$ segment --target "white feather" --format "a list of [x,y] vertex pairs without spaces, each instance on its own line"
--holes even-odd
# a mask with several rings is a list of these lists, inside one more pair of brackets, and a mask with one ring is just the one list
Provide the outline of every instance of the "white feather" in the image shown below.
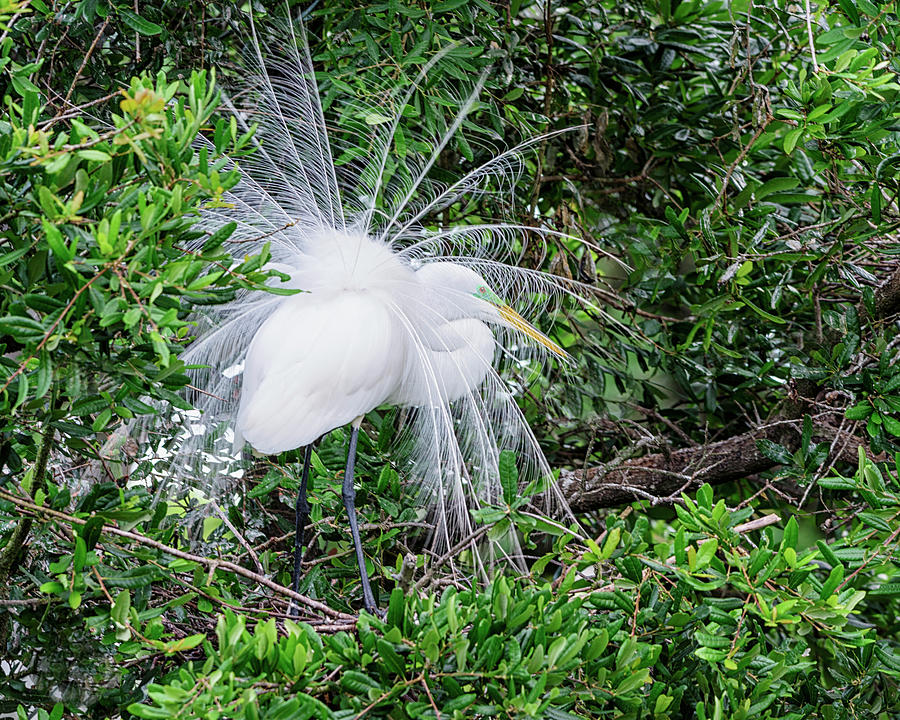
[[[395,170],[391,153],[403,110],[419,83],[441,57],[434,58],[406,90],[395,92],[385,105],[394,109],[392,121],[371,126],[361,120],[351,126],[366,142],[370,153],[338,168],[332,158],[347,147],[332,148],[301,26],[286,28],[281,42],[266,44],[254,33],[247,61],[247,84],[234,89],[228,107],[243,129],[257,122],[256,151],[238,164],[242,181],[198,221],[210,234],[230,221],[238,224],[229,244],[236,260],[270,245],[272,266],[292,278],[282,286],[303,291],[287,296],[244,290],[229,304],[207,308],[198,319],[198,337],[182,355],[194,367],[195,405],[203,412],[206,428],[236,425],[235,439],[267,454],[304,445],[382,404],[400,404],[413,408],[398,447],[409,460],[409,476],[420,485],[423,501],[435,506],[435,542],[438,552],[472,531],[471,508],[503,504],[498,465],[502,449],[517,452],[521,484],[543,478],[549,488],[543,497],[565,510],[542,452],[507,385],[494,366],[497,339],[525,357],[542,350],[498,316],[495,306],[474,297],[472,283],[484,282],[521,311],[539,311],[555,298],[578,292],[568,280],[507,265],[527,232],[549,239],[553,232],[500,223],[435,230],[421,224],[433,213],[492,188],[509,188],[521,174],[521,155],[541,139],[530,139],[443,187],[431,180],[429,171],[475,104],[485,76],[476,79],[443,137],[435,139],[429,156],[417,164],[408,158],[409,173]],[[348,100],[343,118],[366,117],[355,100]],[[221,444],[201,457],[228,455]]]

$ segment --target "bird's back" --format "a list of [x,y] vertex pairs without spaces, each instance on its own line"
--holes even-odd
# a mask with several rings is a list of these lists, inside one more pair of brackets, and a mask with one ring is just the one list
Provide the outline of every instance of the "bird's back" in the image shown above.
[[305,291],[281,299],[274,311],[254,335],[245,359],[237,424],[237,445],[247,440],[257,451],[272,454],[306,445],[384,403],[422,407],[443,405],[464,396],[480,385],[491,368],[495,345],[491,329],[477,319],[460,316],[461,294],[441,281],[447,262],[414,270],[385,244],[361,235],[330,232],[320,238],[308,237],[304,253],[295,259],[296,270],[285,264],[278,269],[290,275],[292,285]]

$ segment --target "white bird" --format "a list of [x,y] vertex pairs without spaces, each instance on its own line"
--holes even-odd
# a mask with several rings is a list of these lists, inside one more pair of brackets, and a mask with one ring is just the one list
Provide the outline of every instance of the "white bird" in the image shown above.
[[247,350],[236,426],[239,439],[263,454],[274,454],[309,445],[331,430],[354,421],[382,404],[438,408],[464,397],[480,386],[492,367],[496,343],[489,324],[521,331],[563,358],[566,353],[504,303],[472,269],[450,262],[434,262],[415,270],[387,245],[363,235],[329,236],[321,241],[332,254],[303,262],[305,292],[283,299],[254,335]]
[[[332,429],[353,423],[342,493],[360,570],[365,607],[373,612],[376,605],[367,579],[354,506],[353,468],[358,429],[365,414],[382,405],[402,405],[439,411],[476,390],[491,370],[496,344],[489,323],[521,330],[562,357],[564,351],[529,324],[496,296],[479,274],[464,266],[447,262],[428,263],[416,271],[386,244],[361,234],[338,236],[328,231],[321,237],[311,234],[306,243],[322,243],[324,253],[312,253],[292,268],[292,280],[304,275],[304,292],[284,299],[254,334],[246,354],[236,425],[237,443],[247,442],[260,453],[275,454],[310,445]],[[296,566],[309,511],[305,490],[310,456],[307,452],[298,504]],[[295,589],[300,569],[295,567]]]
[[[242,181],[202,215],[200,225],[211,234],[229,223],[237,223],[228,245],[236,259],[265,250],[272,255],[267,268],[290,280],[270,279],[269,285],[297,292],[289,295],[247,290],[226,305],[210,307],[199,320],[198,337],[181,356],[194,370],[194,383],[201,391],[195,402],[211,426],[221,421],[233,425],[237,449],[246,443],[265,455],[307,447],[298,501],[294,583],[297,587],[303,530],[308,518],[306,487],[312,443],[332,429],[353,424],[343,490],[362,582],[364,606],[377,607],[367,578],[354,507],[353,468],[358,429],[365,413],[385,404],[411,407],[404,444],[410,475],[420,486],[424,502],[434,506],[434,542],[439,550],[473,531],[470,508],[503,504],[498,465],[502,449],[516,451],[521,484],[544,479],[545,497],[565,505],[551,483],[549,467],[508,386],[493,365],[498,352],[527,357],[541,350],[565,358],[565,352],[500,298],[513,297],[521,308],[540,309],[551,299],[573,291],[570,281],[504,263],[526,232],[548,237],[550,231],[502,223],[434,229],[425,224],[434,214],[476,194],[516,182],[520,158],[540,137],[500,154],[446,187],[431,181],[430,170],[475,103],[485,75],[460,102],[460,110],[425,158],[398,163],[394,147],[403,111],[439,55],[423,68],[418,79],[374,111],[351,99],[341,109],[341,120],[361,137],[352,147],[329,138],[302,26],[289,25],[277,43],[262,44],[254,31],[246,85],[230,97],[241,97],[241,105],[228,104],[241,128],[258,123],[255,152],[238,163]],[[239,396],[234,393],[234,369],[243,365]],[[333,146],[355,161],[335,164]]]

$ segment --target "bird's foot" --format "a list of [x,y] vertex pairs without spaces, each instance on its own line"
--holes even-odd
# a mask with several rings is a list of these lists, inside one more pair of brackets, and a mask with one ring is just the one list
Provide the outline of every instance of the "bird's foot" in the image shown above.
[[382,609],[374,605],[366,605],[364,608],[367,612],[377,617],[383,621],[386,620],[387,613],[387,609]]

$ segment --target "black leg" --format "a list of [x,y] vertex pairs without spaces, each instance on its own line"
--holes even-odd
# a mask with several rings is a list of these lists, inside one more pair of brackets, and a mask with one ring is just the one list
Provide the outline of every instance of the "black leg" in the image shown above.
[[[295,532],[294,567],[292,588],[294,592],[298,592],[299,582],[301,571],[301,561],[305,530],[309,517],[310,508],[307,498],[307,485],[311,459],[312,445],[308,445],[305,449],[305,454],[300,486],[295,507]],[[290,614],[296,618],[298,612],[298,606],[292,602],[290,606]]]
[[372,592],[366,570],[365,561],[362,549],[355,506],[355,492],[353,482],[356,449],[359,429],[358,423],[354,422],[352,430],[346,468],[342,488],[342,497],[347,511],[362,584],[364,607],[373,614],[378,612]]

